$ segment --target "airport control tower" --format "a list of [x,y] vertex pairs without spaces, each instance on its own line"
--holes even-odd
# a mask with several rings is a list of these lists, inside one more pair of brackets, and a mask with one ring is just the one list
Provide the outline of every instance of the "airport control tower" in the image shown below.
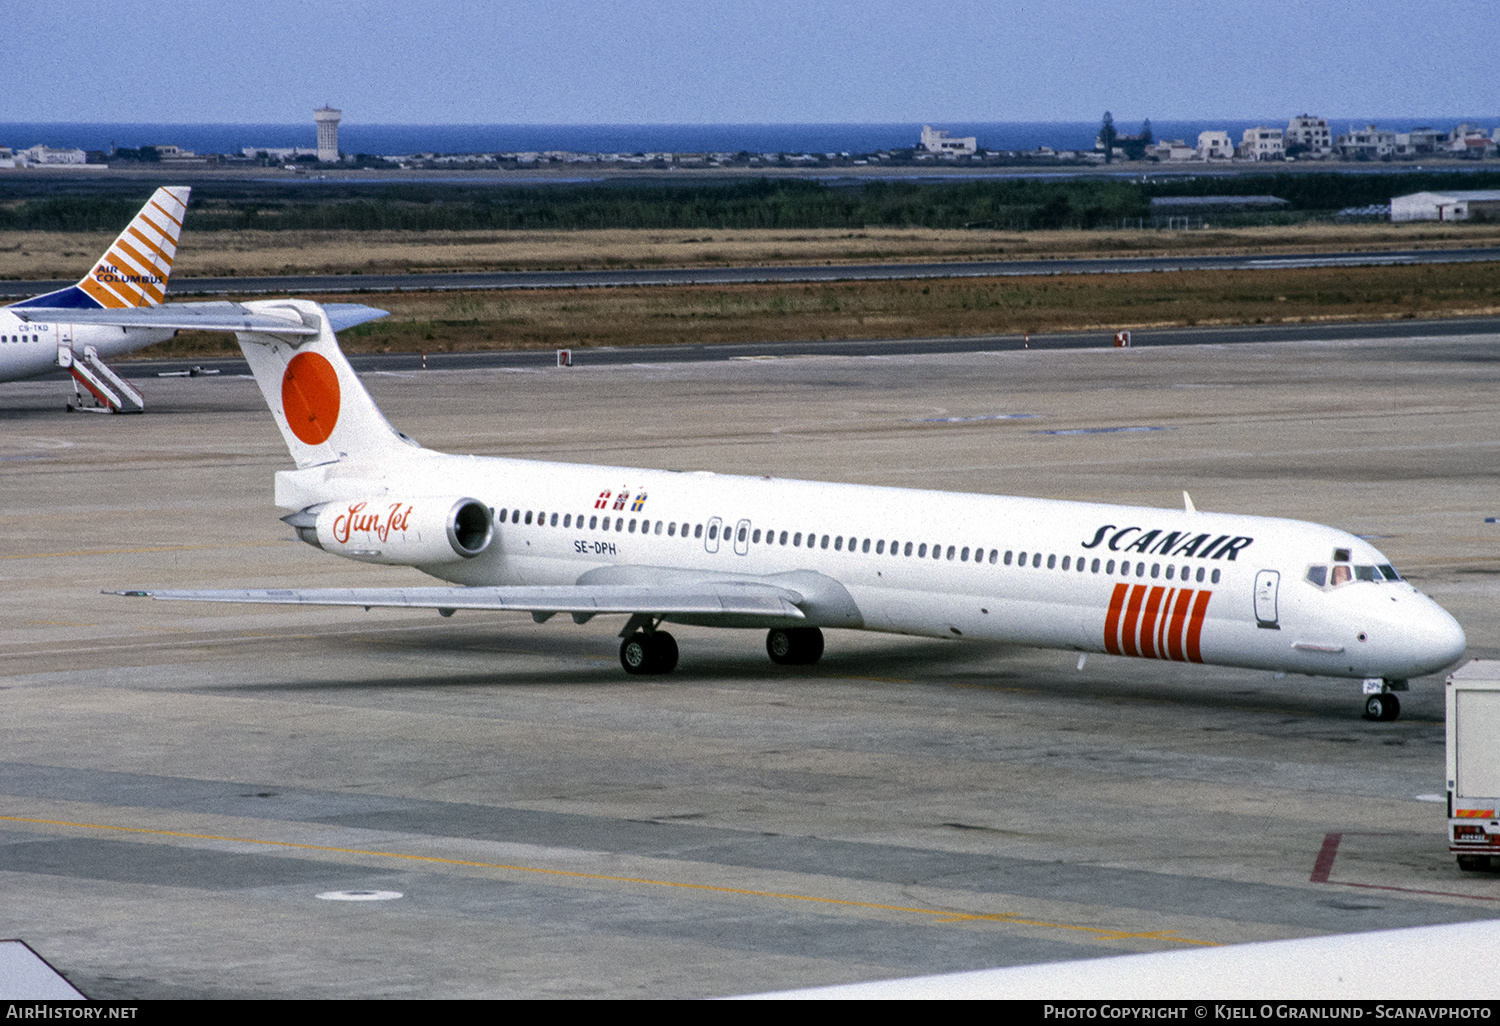
[[338,142],[338,127],[341,117],[341,110],[325,107],[315,110],[314,115],[317,128],[317,154],[320,162],[337,162],[340,158]]

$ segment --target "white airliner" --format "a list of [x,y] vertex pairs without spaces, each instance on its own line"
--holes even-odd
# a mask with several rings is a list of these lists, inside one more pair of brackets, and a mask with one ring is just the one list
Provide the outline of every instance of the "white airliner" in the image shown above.
[[538,623],[565,612],[580,624],[599,614],[627,614],[619,658],[629,673],[666,673],[677,664],[677,647],[663,622],[766,630],[769,657],[783,665],[816,662],[827,626],[944,638],[983,639],[1074,651],[1363,679],[1369,718],[1394,719],[1407,678],[1440,669],[1462,656],[1466,637],[1453,617],[1400,577],[1388,559],[1366,541],[1335,528],[1291,520],[1196,511],[1154,508],[443,454],[423,448],[387,423],[340,350],[329,317],[315,302],[280,300],[245,303],[248,315],[284,324],[280,330],[240,331],[239,342],[298,468],[276,473],[274,498],[301,539],[328,552],[367,563],[411,566],[457,587],[124,592],[169,600],[428,608],[529,611]]
[[[145,403],[139,392],[104,361],[171,338],[181,328],[225,330],[256,326],[257,320],[242,305],[226,302],[163,304],[190,194],[189,187],[161,187],[154,194],[90,270],[74,285],[0,308],[0,381],[24,379],[62,368],[71,372],[79,407],[108,412],[142,412]],[[338,330],[385,313],[353,304],[330,305],[330,317]],[[98,405],[85,408],[85,393]]]

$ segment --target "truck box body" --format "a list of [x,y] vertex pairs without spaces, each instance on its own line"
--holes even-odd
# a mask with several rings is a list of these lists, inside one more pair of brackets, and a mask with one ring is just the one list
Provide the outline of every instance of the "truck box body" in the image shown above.
[[1450,675],[1446,683],[1446,729],[1448,828],[1449,847],[1463,869],[1500,868],[1500,756],[1500,661],[1474,660]]

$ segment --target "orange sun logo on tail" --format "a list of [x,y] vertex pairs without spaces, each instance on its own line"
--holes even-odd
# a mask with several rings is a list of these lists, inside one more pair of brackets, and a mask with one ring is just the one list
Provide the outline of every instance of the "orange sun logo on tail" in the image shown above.
[[336,370],[325,357],[313,352],[304,352],[293,357],[285,370],[282,385],[282,406],[290,429],[297,438],[308,445],[318,445],[327,440],[335,428],[340,408],[341,394]]

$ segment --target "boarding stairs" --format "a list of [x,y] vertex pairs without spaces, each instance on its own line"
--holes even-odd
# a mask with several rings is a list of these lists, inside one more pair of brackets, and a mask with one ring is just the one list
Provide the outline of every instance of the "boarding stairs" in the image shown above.
[[68,404],[68,409],[86,412],[117,413],[139,413],[144,411],[144,399],[140,392],[102,361],[94,345],[86,345],[81,358],[68,346],[59,346],[58,363],[72,375],[77,402]]

